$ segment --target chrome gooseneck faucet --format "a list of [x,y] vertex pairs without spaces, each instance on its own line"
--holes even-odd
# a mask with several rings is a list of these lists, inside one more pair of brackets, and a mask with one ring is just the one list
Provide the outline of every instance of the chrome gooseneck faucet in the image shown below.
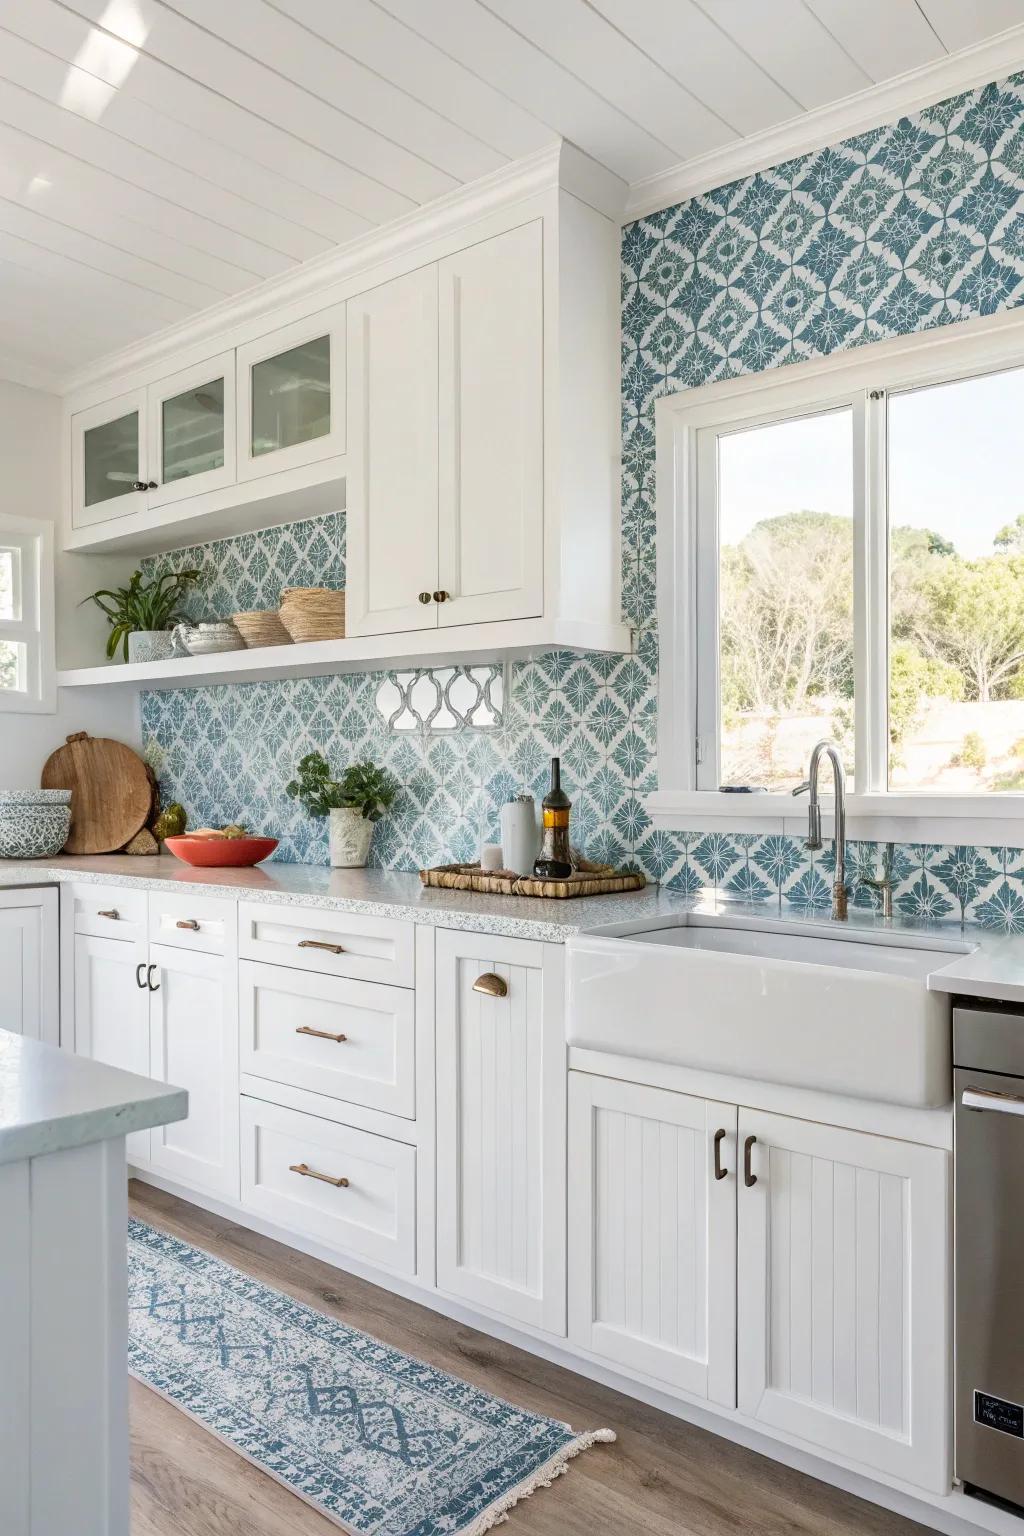
[[833,770],[835,803],[835,826],[834,830],[835,866],[832,899],[832,920],[846,920],[848,916],[845,876],[846,826],[845,773],[838,750],[832,741],[825,739],[816,744],[811,755],[807,780],[792,791],[794,796],[809,791],[807,848],[813,851],[822,849],[821,814],[818,786],[819,764],[823,754],[828,756]]

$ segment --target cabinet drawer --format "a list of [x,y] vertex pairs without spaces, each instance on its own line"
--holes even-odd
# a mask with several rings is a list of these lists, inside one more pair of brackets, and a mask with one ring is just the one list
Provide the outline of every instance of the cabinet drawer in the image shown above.
[[239,908],[239,955],[244,958],[356,980],[378,982],[410,988],[414,985],[414,924],[394,919],[297,907],[280,907],[269,904],[241,902]]
[[146,937],[147,911],[147,891],[139,889],[131,889],[115,885],[76,883],[72,886],[74,931],[80,934],[131,941]]
[[240,967],[241,1070],[269,1079],[410,1118],[415,1116],[415,997],[410,990],[291,970],[285,967],[243,960]]
[[228,949],[227,936],[234,923],[235,904],[230,900],[206,897],[196,897],[183,893],[161,891],[149,893],[149,937],[152,942],[208,953],[222,954]]
[[295,1231],[403,1273],[415,1272],[415,1148],[392,1140],[243,1095],[241,1102],[242,1156],[242,1201],[248,1208]]

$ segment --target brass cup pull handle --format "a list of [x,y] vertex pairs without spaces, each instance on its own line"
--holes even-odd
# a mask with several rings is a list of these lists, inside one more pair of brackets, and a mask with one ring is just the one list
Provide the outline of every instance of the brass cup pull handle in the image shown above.
[[337,1188],[345,1188],[349,1186],[349,1181],[347,1177],[336,1177],[313,1170],[303,1163],[295,1165],[289,1165],[289,1170],[304,1177],[308,1177],[328,1184]]
[[751,1171],[751,1150],[757,1140],[756,1136],[750,1135],[744,1141],[744,1183],[747,1188],[751,1187],[757,1183],[757,1176]]
[[309,939],[298,940],[298,947],[321,950],[338,955],[345,953],[343,946],[334,943]]
[[505,979],[493,973],[485,973],[477,978],[472,985],[473,991],[492,998],[504,998],[508,993],[508,984]]
[[713,1140],[714,1164],[714,1175],[716,1180],[722,1180],[728,1175],[728,1169],[723,1166],[721,1160],[721,1145],[727,1134],[725,1128],[719,1128],[715,1133]]
[[326,1031],[319,1030],[308,1026],[299,1026],[294,1030],[298,1034],[328,1040],[338,1043],[345,1043],[348,1037],[343,1033],[336,1034]]
[[119,920],[119,913],[117,909],[110,909],[108,910],[101,910],[97,912],[97,916],[111,920]]
[[176,928],[193,931],[199,931],[200,925],[198,921],[194,919],[186,919],[176,921]]

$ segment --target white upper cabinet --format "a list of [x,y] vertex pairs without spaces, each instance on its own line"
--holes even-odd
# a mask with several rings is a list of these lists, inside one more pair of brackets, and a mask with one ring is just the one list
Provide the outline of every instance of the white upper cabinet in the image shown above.
[[125,518],[146,509],[149,491],[147,391],[138,389],[71,416],[71,524],[75,530],[116,518]]
[[446,258],[438,268],[439,332],[439,590],[446,595],[437,614],[441,626],[539,616],[543,613],[544,525],[544,339],[542,221],[538,219]]
[[345,370],[345,304],[338,304],[293,324],[280,328],[237,349],[237,474],[240,482],[278,473],[344,454],[346,433]]
[[351,452],[347,488],[347,572],[346,628],[349,634],[378,634],[436,626],[438,569],[438,354],[437,267],[431,264],[357,297],[348,304],[348,355]]
[[148,492],[148,505],[154,507],[235,483],[235,355],[231,350],[152,385],[148,392],[149,447],[148,464],[152,485]]

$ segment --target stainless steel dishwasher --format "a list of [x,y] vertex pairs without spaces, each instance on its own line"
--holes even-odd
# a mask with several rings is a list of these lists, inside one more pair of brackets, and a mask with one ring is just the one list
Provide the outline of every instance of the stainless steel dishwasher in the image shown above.
[[954,1009],[955,1175],[955,1470],[968,1490],[1024,1506],[1024,1012],[993,1004],[982,1007],[961,1006]]

